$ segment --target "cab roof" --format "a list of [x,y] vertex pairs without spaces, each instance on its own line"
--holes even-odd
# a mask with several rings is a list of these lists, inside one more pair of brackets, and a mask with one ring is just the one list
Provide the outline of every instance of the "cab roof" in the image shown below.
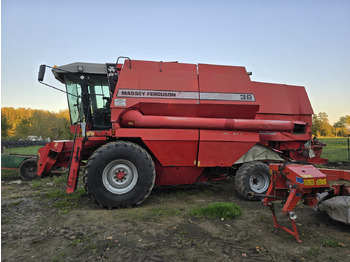
[[101,74],[106,75],[107,71],[106,64],[94,63],[77,62],[69,64],[53,68],[52,71],[56,79],[63,83],[64,83],[64,74],[71,73],[80,73],[97,74]]

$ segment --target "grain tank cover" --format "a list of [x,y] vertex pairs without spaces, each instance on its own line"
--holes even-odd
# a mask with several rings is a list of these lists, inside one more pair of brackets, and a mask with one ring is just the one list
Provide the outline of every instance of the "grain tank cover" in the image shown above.
[[[248,74],[244,67],[225,66],[201,64],[190,64],[170,62],[160,62],[132,60],[131,67],[127,59],[120,73],[116,91],[113,97],[111,107],[120,110],[130,107],[138,108],[145,115],[156,115],[167,116],[196,117],[222,118],[253,119],[259,108],[259,103],[256,101],[253,88]],[[112,121],[118,121],[117,117],[112,117]]]
[[260,106],[260,105],[256,100],[252,83],[245,67],[237,66],[211,65],[209,64],[198,64],[198,76],[199,84],[200,104],[202,116],[207,117],[219,117],[249,119],[254,118]]

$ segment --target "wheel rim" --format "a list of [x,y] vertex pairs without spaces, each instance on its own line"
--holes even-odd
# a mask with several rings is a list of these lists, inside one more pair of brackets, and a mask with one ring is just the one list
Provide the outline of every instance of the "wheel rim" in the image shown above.
[[251,189],[256,193],[263,193],[268,189],[269,185],[269,178],[265,173],[259,172],[254,172],[250,177],[249,181]]
[[103,184],[108,191],[114,194],[124,194],[132,190],[136,184],[138,179],[138,173],[136,168],[130,161],[122,159],[118,159],[111,162],[105,167],[103,171],[102,178]]

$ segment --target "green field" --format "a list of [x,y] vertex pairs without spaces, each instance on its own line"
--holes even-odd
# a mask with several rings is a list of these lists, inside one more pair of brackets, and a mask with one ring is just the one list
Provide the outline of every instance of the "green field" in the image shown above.
[[330,163],[331,162],[340,162],[349,161],[348,156],[347,138],[341,137],[343,138],[319,138],[321,139],[319,140],[328,145],[323,148],[322,154],[322,157],[328,159]]

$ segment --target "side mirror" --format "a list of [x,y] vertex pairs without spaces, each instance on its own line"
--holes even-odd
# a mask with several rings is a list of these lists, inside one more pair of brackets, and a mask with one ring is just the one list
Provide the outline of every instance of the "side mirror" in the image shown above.
[[46,67],[46,65],[40,65],[38,75],[38,81],[41,82],[43,81],[45,73]]

